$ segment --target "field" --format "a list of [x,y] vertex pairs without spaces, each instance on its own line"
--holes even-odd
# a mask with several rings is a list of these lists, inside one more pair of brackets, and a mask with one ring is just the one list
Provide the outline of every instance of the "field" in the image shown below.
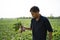
[[[15,31],[14,27],[16,26],[14,24],[21,21],[24,26],[26,27],[30,27],[30,23],[31,19],[22,19],[16,20],[18,19],[11,19],[13,18],[9,19],[5,18],[7,19],[0,19],[0,40],[32,40],[32,32],[28,30],[24,31],[26,32],[20,33],[19,29],[18,31]],[[49,19],[50,22],[52,26],[53,30],[53,39],[51,40],[60,40],[60,19]],[[47,40],[48,40],[48,34],[47,36]]]

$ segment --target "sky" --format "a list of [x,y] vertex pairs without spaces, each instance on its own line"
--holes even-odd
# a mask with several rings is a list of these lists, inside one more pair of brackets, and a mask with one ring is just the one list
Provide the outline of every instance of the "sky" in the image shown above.
[[47,17],[48,16],[52,15],[56,17],[60,16],[60,0],[0,0],[0,18],[11,18],[24,17],[32,17],[30,12],[30,8],[33,6],[38,6],[40,10],[40,14]]

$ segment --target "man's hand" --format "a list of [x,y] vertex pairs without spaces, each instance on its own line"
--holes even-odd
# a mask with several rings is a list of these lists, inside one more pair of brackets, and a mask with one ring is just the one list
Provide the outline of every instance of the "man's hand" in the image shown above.
[[25,32],[25,27],[21,27],[21,34],[24,30]]
[[49,40],[52,40],[52,32],[49,32]]

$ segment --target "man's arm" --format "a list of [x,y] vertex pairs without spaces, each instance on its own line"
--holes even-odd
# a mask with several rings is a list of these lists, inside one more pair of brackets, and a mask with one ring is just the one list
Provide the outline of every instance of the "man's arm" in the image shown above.
[[23,27],[22,30],[32,30],[32,19],[31,21],[30,28]]
[[32,28],[24,28],[27,30],[32,30]]
[[52,40],[52,32],[49,32],[49,40]]
[[21,33],[25,31],[26,30],[31,30],[31,28],[22,27],[21,29]]
[[32,30],[32,28],[30,28],[22,27],[21,29],[21,33],[26,30]]
[[45,24],[46,28],[49,33],[49,40],[52,40],[52,34],[53,30],[51,25],[48,19],[46,17]]

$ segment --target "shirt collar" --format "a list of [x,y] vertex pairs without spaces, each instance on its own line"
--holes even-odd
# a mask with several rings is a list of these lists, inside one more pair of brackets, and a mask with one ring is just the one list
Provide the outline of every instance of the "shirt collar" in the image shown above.
[[[41,14],[39,17],[39,20],[37,21],[40,21],[42,16]],[[35,19],[34,17],[35,21],[37,20]]]

